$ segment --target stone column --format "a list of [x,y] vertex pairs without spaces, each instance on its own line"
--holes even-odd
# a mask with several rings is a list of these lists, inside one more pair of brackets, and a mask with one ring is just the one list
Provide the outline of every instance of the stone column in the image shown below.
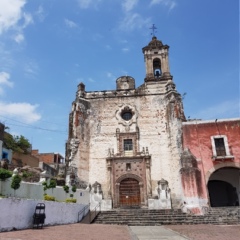
[[144,161],[146,161],[146,176],[147,190],[147,194],[148,198],[151,198],[152,196],[152,192],[151,179],[150,164],[150,158],[148,158]]
[[115,188],[115,194],[116,192],[114,199],[114,207],[119,207],[119,193],[120,183],[116,183],[115,186],[116,190]]
[[165,57],[166,71],[168,73],[170,73],[169,63],[168,58],[168,53],[166,53]]
[[145,202],[144,199],[145,201],[144,197],[143,184],[142,182],[139,182],[140,192],[140,200],[141,204],[145,204]]
[[112,197],[111,182],[111,176],[112,170],[111,161],[109,158],[107,161],[107,178],[108,176],[107,181],[108,195],[108,199],[111,199]]

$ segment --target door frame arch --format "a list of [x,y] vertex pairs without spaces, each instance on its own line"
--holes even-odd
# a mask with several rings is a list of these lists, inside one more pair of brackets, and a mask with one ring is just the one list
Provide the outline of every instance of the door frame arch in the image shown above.
[[205,177],[206,181],[206,185],[208,184],[210,176],[216,171],[222,168],[230,168],[228,167],[236,168],[240,170],[240,163],[228,162],[223,162],[225,163],[220,163],[216,165],[209,170],[207,172],[205,176],[207,177]]
[[[217,171],[220,170],[227,169],[231,168],[239,171],[240,174],[240,163],[228,162],[222,162],[224,163],[220,163],[211,168],[206,174],[206,186],[208,197],[209,202],[209,206],[211,206],[211,201],[210,196],[209,187],[208,185],[211,180],[210,179],[213,174]],[[219,179],[218,181],[222,181],[228,183],[233,186],[232,183],[229,182],[224,180]],[[238,197],[238,202],[240,199],[240,197],[237,193]],[[239,189],[240,187],[240,179],[239,180]],[[240,177],[240,175],[238,176]]]
[[120,185],[121,181],[126,180],[124,179],[131,178],[137,180],[139,182],[140,192],[140,201],[141,205],[144,205],[144,188],[143,179],[140,177],[134,174],[128,173],[126,174],[125,174],[119,177],[116,181],[115,186],[116,186],[115,189],[115,199],[114,203],[115,202],[114,206],[117,207],[119,207],[120,199],[120,195],[119,197],[120,191],[119,193]]

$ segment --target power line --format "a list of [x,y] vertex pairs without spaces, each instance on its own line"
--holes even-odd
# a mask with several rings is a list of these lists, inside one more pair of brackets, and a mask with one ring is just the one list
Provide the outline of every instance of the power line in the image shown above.
[[67,131],[62,131],[50,129],[43,128],[34,126],[25,126],[16,124],[8,123],[8,125],[16,126],[20,127],[29,128],[40,130],[48,131],[53,132],[64,134],[64,135],[67,134]]
[[[37,120],[40,122],[44,122],[53,124],[61,126],[65,126],[62,124],[56,123],[42,120]],[[16,121],[12,119],[4,116],[2,115],[0,115],[0,117],[5,117],[3,118],[9,119],[14,121]],[[8,112],[4,111],[1,110],[2,113],[4,113],[8,114]],[[18,115],[13,113],[10,114],[12,115],[16,115],[14,116],[18,117]],[[28,119],[32,119],[34,118],[29,118],[28,116]]]
[[23,125],[21,125],[10,123],[8,121],[7,125],[17,126],[22,127],[35,129],[47,131],[56,132],[65,134],[68,132],[66,131],[62,131],[56,130],[45,128],[39,127],[25,123],[22,122],[17,120],[13,119],[0,115],[0,117],[2,117],[9,120],[22,124]]

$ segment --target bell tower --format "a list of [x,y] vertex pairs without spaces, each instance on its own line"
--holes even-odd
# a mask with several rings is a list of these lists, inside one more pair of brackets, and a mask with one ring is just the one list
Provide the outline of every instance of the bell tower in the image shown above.
[[163,43],[159,40],[158,40],[156,36],[153,36],[151,41],[150,41],[148,45],[143,48],[142,49],[144,56],[145,63],[146,67],[146,73],[145,82],[149,82],[164,81],[172,80],[172,75],[171,77],[170,72],[168,58],[168,54],[169,46],[167,45],[163,45]]

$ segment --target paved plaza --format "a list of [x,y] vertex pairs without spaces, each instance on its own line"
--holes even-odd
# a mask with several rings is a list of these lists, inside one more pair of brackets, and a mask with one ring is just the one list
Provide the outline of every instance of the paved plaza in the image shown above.
[[68,225],[46,226],[42,229],[29,229],[18,231],[4,232],[0,233],[0,240],[69,240],[67,239],[76,240],[147,240],[183,240],[187,239],[198,240],[205,240],[209,239],[214,240],[236,240],[240,239],[240,225],[223,225],[225,226],[217,225],[184,225],[162,226],[133,226],[109,225],[93,224],[89,225],[85,224],[70,224]]

